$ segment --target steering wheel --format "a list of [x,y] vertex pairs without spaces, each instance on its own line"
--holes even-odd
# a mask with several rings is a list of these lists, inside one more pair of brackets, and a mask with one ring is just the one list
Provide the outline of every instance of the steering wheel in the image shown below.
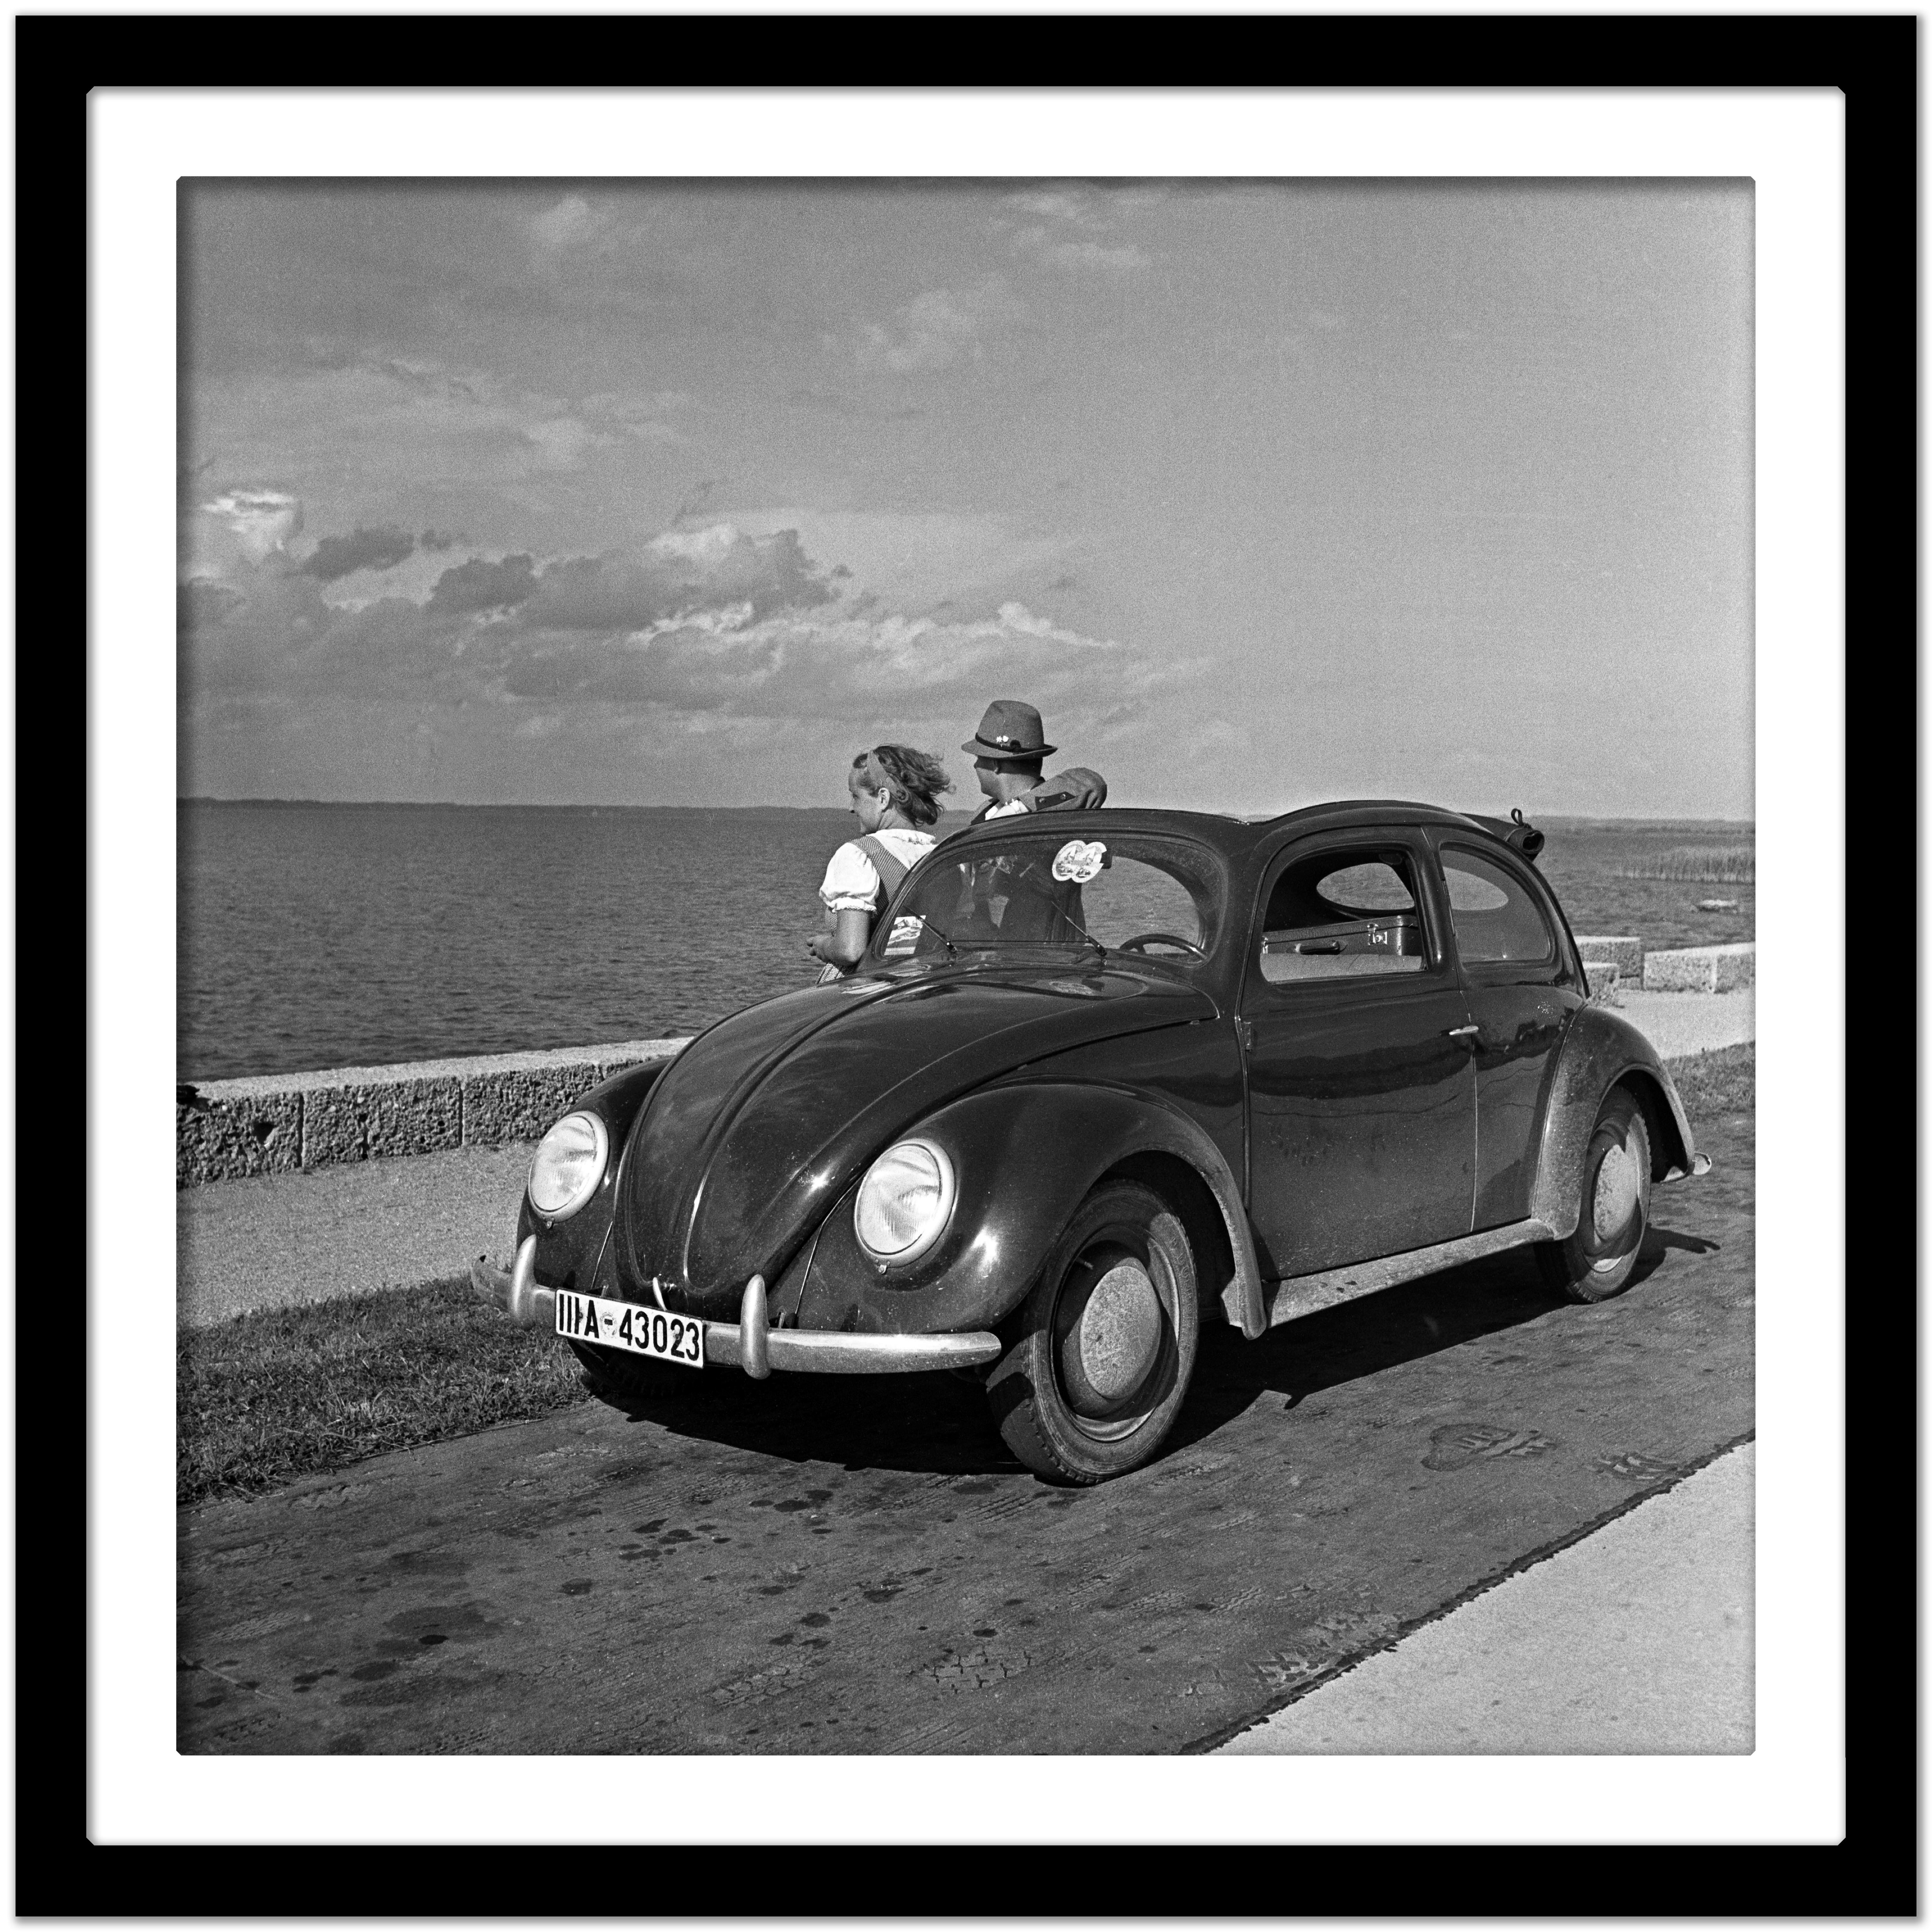
[[1144,952],[1148,946],[1156,942],[1167,944],[1181,949],[1198,958],[1205,959],[1208,956],[1204,950],[1191,941],[1178,934],[1163,932],[1150,932],[1121,941],[1114,950],[1120,952],[1138,951]]

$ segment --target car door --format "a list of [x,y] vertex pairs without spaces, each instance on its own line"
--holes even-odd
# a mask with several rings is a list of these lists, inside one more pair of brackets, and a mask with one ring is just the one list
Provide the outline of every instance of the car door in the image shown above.
[[1574,1012],[1585,1003],[1559,936],[1560,926],[1541,881],[1510,855],[1438,833],[1432,842],[1442,868],[1442,890],[1469,1012],[1478,1030],[1471,1038],[1476,1083],[1478,1132],[1474,1228],[1479,1231],[1521,1220],[1528,1215],[1540,1124],[1559,1048]]
[[1246,1060],[1249,1206],[1264,1270],[1274,1279],[1310,1273],[1459,1238],[1470,1232],[1476,1149],[1476,1084],[1466,1034],[1471,1023],[1429,880],[1433,876],[1429,849],[1418,830],[1382,828],[1298,839],[1270,860],[1256,902],[1244,980],[1241,1030]]

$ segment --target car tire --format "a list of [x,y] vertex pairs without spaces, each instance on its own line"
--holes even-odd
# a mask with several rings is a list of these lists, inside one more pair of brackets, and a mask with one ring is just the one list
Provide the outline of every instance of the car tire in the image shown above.
[[654,1400],[690,1392],[695,1378],[690,1370],[566,1337],[567,1344],[580,1360],[596,1393],[608,1400]]
[[1169,1431],[1184,1402],[1198,1352],[1199,1316],[1195,1263],[1184,1223],[1159,1196],[1138,1182],[1104,1183],[1086,1197],[1054,1249],[1016,1318],[1016,1337],[987,1378],[988,1396],[1006,1444],[1026,1466],[1050,1481],[1088,1486],[1124,1473],[1148,1461]]
[[1548,1284],[1576,1302],[1596,1304],[1620,1294],[1630,1283],[1646,1234],[1652,1182],[1652,1153],[1647,1125],[1642,1110],[1628,1090],[1618,1086],[1606,1095],[1586,1152],[1577,1226],[1566,1239],[1539,1244],[1534,1252]]

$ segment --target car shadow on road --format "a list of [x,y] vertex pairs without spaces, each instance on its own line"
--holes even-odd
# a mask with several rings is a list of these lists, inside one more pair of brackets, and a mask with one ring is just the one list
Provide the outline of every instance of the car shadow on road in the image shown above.
[[[1360,1382],[1405,1364],[1521,1327],[1576,1305],[1545,1282],[1531,1252],[1519,1249],[1298,1318],[1250,1344],[1225,1329],[1206,1334],[1189,1399],[1163,1453],[1200,1442],[1267,1396],[1281,1396],[1288,1410],[1322,1391]],[[1675,1248],[1698,1254],[1715,1251],[1715,1243],[1654,1227],[1648,1233],[1625,1294],[1639,1292]]]
[[[733,1370],[704,1371],[688,1395],[647,1400],[602,1399],[619,1412],[677,1435],[796,1464],[833,1463],[849,1472],[895,1471],[941,1478],[1025,1474],[1024,1467],[1006,1450],[978,1380],[946,1372],[878,1376],[773,1376],[760,1384]],[[1198,1443],[1270,1395],[1283,1397],[1290,1408],[1317,1394],[1531,1322],[1574,1305],[1546,1285],[1529,1254],[1516,1250],[1300,1318],[1250,1343],[1220,1326],[1204,1330],[1192,1385],[1179,1420],[1159,1456]],[[1637,1291],[1675,1248],[1702,1254],[1716,1245],[1672,1230],[1651,1230],[1628,1292]]]
[[940,1477],[1023,1474],[1023,1467],[1007,1450],[992,1418],[983,1388],[977,1380],[944,1372],[888,1376],[774,1375],[762,1384],[727,1369],[703,1371],[690,1395],[665,1400],[602,1398],[635,1421],[656,1425],[676,1436],[764,1455],[787,1464],[832,1463],[850,1472],[892,1471]]

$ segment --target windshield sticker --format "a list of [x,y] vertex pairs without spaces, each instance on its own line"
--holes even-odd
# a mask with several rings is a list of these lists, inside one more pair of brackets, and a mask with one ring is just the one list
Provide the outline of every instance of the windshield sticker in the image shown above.
[[1052,862],[1052,876],[1057,880],[1083,884],[1094,878],[1106,863],[1106,848],[1102,842],[1084,842],[1075,839],[1062,847]]
[[902,916],[895,919],[891,932],[884,950],[885,956],[892,957],[908,954],[916,950],[923,924],[922,920],[916,916]]

